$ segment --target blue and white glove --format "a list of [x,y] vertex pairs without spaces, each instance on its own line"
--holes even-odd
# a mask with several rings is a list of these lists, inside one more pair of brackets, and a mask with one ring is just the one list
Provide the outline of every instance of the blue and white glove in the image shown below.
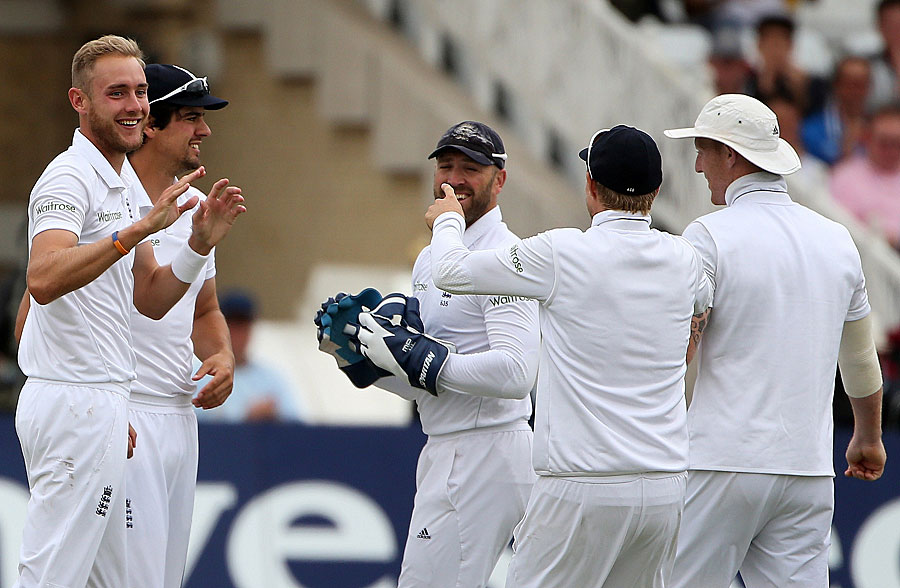
[[342,292],[325,300],[316,314],[314,321],[317,327],[318,349],[334,357],[340,369],[357,388],[364,388],[390,373],[377,367],[369,360],[350,348],[350,342],[344,331],[348,322],[355,323],[360,312],[376,306],[381,299],[380,292],[369,287],[353,297]]
[[359,317],[359,331],[350,339],[357,349],[377,366],[399,377],[406,377],[410,385],[426,390],[437,397],[437,379],[450,353],[456,352],[453,344],[424,334],[424,326],[420,318],[418,300],[395,293],[387,295],[371,312],[360,312]]

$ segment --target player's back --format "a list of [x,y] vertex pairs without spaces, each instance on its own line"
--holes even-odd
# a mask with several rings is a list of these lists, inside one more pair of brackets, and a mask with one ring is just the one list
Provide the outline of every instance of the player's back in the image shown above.
[[556,475],[602,475],[651,471],[680,471],[687,468],[687,454],[683,378],[685,371],[685,354],[698,286],[702,275],[697,255],[684,239],[649,229],[647,217],[609,211],[586,232],[570,229],[553,230],[533,239],[552,239],[556,286],[541,308],[542,354],[538,384],[535,432],[535,470]]
[[[819,475],[831,475],[831,403],[838,349],[844,321],[862,318],[869,311],[858,253],[845,228],[790,200],[786,193],[755,191],[740,196],[729,207],[698,219],[697,224],[707,231],[713,245],[716,288],[712,311],[698,352],[699,370],[689,417],[692,469]],[[690,227],[684,234],[696,233],[697,227]]]

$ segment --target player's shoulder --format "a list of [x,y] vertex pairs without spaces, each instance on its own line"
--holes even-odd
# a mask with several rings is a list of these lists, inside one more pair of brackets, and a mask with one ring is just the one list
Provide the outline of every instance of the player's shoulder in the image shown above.
[[691,247],[689,239],[683,235],[674,234],[667,231],[654,228],[650,230],[655,237],[661,241],[670,242],[677,246]]
[[552,243],[555,242],[569,242],[585,240],[592,243],[596,238],[604,239],[609,238],[609,231],[602,230],[595,226],[591,226],[584,230],[572,227],[567,227],[555,228],[543,231],[535,235],[533,239]]
[[833,219],[827,217],[802,205],[797,204],[806,218],[806,222],[799,229],[807,234],[810,239],[817,238],[833,245],[842,247],[856,251],[857,249],[849,230],[845,225]]
[[60,154],[50,162],[36,181],[32,189],[30,197],[32,200],[48,196],[62,196],[88,202],[92,199],[92,195],[98,187],[99,176],[94,173],[90,164],[85,158],[70,150]]
[[473,249],[487,249],[504,248],[520,240],[518,236],[510,230],[504,222],[500,222],[493,226],[474,244]]
[[67,176],[71,177],[73,176],[82,179],[87,179],[92,175],[92,168],[88,159],[77,151],[71,149],[57,155],[45,168],[39,180],[47,181],[55,177]]

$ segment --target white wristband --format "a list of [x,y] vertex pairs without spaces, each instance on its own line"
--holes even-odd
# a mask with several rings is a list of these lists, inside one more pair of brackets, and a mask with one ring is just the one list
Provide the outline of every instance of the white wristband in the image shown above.
[[173,258],[171,265],[171,269],[176,278],[182,282],[190,284],[198,279],[206,264],[208,256],[201,255],[193,250],[186,241]]

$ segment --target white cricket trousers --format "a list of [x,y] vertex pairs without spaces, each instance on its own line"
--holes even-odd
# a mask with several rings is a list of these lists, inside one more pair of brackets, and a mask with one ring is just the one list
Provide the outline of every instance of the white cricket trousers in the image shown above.
[[507,577],[506,588],[664,588],[671,573],[685,493],[686,473],[658,473],[594,477],[570,477],[538,476],[525,516],[515,531],[514,550]]
[[523,420],[513,424],[442,435],[430,436],[420,455],[416,472],[417,490],[399,579],[398,588],[480,588],[485,586],[502,552],[510,542],[513,529],[523,515],[535,477],[531,461],[532,431]]
[[125,465],[127,453],[127,405],[128,385],[106,385],[108,389],[29,379],[21,390],[16,413],[16,429],[22,449],[30,491],[19,561],[19,576],[15,588],[114,588],[126,586],[125,489]]
[[129,404],[129,420],[137,433],[137,444],[133,458],[126,464],[127,498],[127,520],[129,588],[181,588],[184,574],[192,519],[198,465],[198,437],[197,420],[188,395],[180,395],[173,399],[154,397],[133,392]]
[[683,526],[680,532],[672,585],[677,588],[728,588],[739,570],[746,588],[822,588],[828,586],[828,555],[834,503],[833,479],[825,476],[800,476],[709,471],[689,471]]

